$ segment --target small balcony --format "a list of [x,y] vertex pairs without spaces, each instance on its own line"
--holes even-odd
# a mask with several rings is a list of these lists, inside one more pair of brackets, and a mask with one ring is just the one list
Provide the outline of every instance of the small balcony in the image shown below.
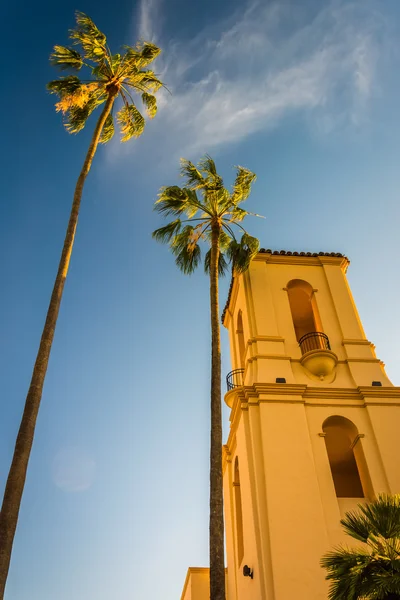
[[310,351],[315,350],[331,350],[328,336],[321,332],[311,332],[304,335],[300,338],[299,343],[300,348],[303,355]]
[[311,332],[302,336],[299,341],[299,345],[302,353],[301,363],[303,367],[313,375],[323,381],[328,376],[332,376],[338,360],[336,354],[331,349],[328,336],[321,332]]
[[228,392],[236,388],[243,386],[243,382],[244,368],[239,368],[241,369],[237,369],[233,370],[227,374],[226,378],[227,390]]

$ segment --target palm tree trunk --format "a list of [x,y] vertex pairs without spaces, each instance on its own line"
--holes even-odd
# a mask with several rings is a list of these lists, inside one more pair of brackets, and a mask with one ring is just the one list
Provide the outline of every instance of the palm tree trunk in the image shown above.
[[6,485],[0,516],[0,600],[3,600],[15,533],[17,525],[19,511],[34,434],[35,426],[39,408],[53,339],[73,245],[84,184],[95,154],[103,127],[107,118],[111,111],[116,95],[114,91],[109,95],[98,121],[80,174],[76,185],[71,212],[61,257],[41,339],[22,418],[16,442],[13,458]]
[[210,456],[210,522],[209,526],[210,578],[210,600],[225,600],[224,534],[223,507],[222,449],[221,381],[221,358],[219,312],[218,281],[219,245],[220,224],[212,224],[212,235],[210,277],[211,331],[212,343],[211,382],[211,433]]

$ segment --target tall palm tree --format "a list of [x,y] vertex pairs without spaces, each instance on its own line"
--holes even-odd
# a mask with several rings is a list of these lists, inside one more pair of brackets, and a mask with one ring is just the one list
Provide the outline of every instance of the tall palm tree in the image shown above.
[[68,74],[48,84],[48,90],[58,95],[57,110],[63,112],[66,130],[70,133],[77,133],[83,129],[91,113],[100,105],[104,105],[95,127],[82,169],[77,180],[66,236],[27,397],[3,500],[0,517],[0,598],[3,598],[19,511],[34,434],[35,424],[38,412],[61,300],[73,245],[83,187],[99,143],[106,143],[112,138],[114,131],[113,108],[118,97],[123,101],[116,114],[116,118],[122,133],[122,142],[143,134],[145,120],[133,101],[132,92],[138,92],[149,117],[154,117],[157,107],[154,93],[163,85],[153,71],[146,68],[160,53],[160,49],[151,43],[145,42],[134,47],[124,46],[124,54],[111,54],[105,36],[85,14],[78,12],[76,16],[76,27],[71,31],[69,36],[74,46],[80,46],[80,53],[73,47],[55,46],[50,58],[51,64],[64,71],[79,71],[86,67],[87,79],[81,79],[75,74]]
[[329,596],[330,600],[400,600],[400,495],[390,496],[382,493],[371,503],[358,505],[359,511],[348,512],[341,523],[346,533],[355,539],[364,543],[364,547],[353,549],[340,547],[326,554],[321,561],[321,566],[328,570],[327,579],[331,581]]
[[[238,167],[232,191],[228,191],[224,186],[222,178],[218,175],[214,161],[207,155],[199,163],[197,168],[191,161],[181,159],[181,174],[185,180],[185,187],[172,186],[162,188],[154,209],[166,217],[171,216],[176,217],[165,226],[153,232],[153,236],[157,241],[168,243],[178,266],[186,274],[191,274],[201,262],[200,242],[204,242],[209,248],[204,257],[205,271],[209,274],[212,342],[211,355],[211,428],[210,466],[210,515],[209,532],[210,554],[210,600],[225,600],[224,537],[223,506],[221,390],[221,357],[218,286],[219,276],[224,274],[230,261],[235,272],[244,272],[259,248],[259,241],[244,230],[241,223],[249,213],[239,206],[250,194],[256,175],[243,167]],[[236,225],[241,231],[241,240],[237,240],[233,230]]]

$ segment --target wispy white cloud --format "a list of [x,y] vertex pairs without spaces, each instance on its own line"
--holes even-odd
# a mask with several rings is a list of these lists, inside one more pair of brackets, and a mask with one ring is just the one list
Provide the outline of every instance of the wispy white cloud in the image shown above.
[[[243,11],[202,31],[192,40],[165,40],[161,34],[158,40],[163,49],[162,75],[173,95],[163,94],[159,112],[148,137],[151,143],[156,135],[166,147],[169,155],[202,152],[230,143],[239,142],[254,133],[274,127],[287,115],[295,112],[303,114],[313,126],[324,132],[348,125],[358,126],[365,121],[367,108],[374,86],[385,24],[374,3],[367,0],[331,0],[317,10],[301,10],[296,2],[281,0],[269,3],[253,1]],[[143,37],[152,37],[159,28],[161,9],[160,0],[142,0],[140,7],[140,31]]]
[[160,6],[160,0],[142,0],[139,4],[139,9],[137,35],[141,39],[152,41],[156,38],[158,32],[157,27],[160,21],[158,13]]

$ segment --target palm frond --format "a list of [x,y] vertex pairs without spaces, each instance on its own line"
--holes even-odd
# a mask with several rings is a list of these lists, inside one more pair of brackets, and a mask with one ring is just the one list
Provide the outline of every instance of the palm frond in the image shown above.
[[360,598],[359,593],[365,574],[371,563],[371,557],[368,553],[361,550],[350,549],[342,547],[338,547],[333,551],[326,554],[321,560],[321,566],[327,570],[326,578],[332,582],[330,587],[329,596],[330,600],[357,600]]
[[66,112],[66,116],[64,124],[66,129],[67,129],[68,133],[75,134],[82,130],[85,126],[86,122],[90,115],[93,111],[101,102],[95,97],[93,97],[81,107],[76,105],[71,106]]
[[104,82],[109,80],[110,75],[107,64],[103,62],[102,62],[94,66],[91,70],[92,75],[96,80],[103,81],[105,81]]
[[232,199],[233,203],[236,204],[246,200],[249,196],[251,192],[251,188],[252,184],[256,179],[256,175],[248,169],[241,166],[236,166],[236,178],[233,186]]
[[370,524],[366,518],[361,514],[357,511],[348,511],[345,516],[340,522],[344,529],[346,533],[355,539],[359,540],[365,543],[368,541],[369,536],[371,532],[371,528]]
[[391,496],[386,494],[380,494],[375,501],[364,505],[360,504],[359,508],[362,513],[369,524],[372,532],[381,536],[386,539],[396,537],[400,537],[400,494]]
[[237,206],[234,206],[231,211],[224,216],[228,216],[230,221],[233,222],[239,222],[243,221],[246,216],[249,215],[247,211]]
[[198,165],[199,169],[203,174],[204,179],[207,181],[207,188],[215,190],[219,190],[223,188],[223,180],[221,176],[217,172],[214,160],[208,155],[206,155],[199,161]]
[[80,88],[82,84],[80,80],[77,76],[69,75],[70,76],[60,77],[59,79],[51,81],[46,86],[49,92],[56,94],[60,97],[62,97],[65,95],[69,95],[74,93]]
[[139,137],[143,133],[145,125],[145,120],[134,104],[128,104],[121,109],[117,114],[117,120],[120,126],[122,135],[121,141],[125,142],[134,137]]
[[149,70],[140,70],[132,77],[127,79],[134,87],[137,86],[142,90],[149,91],[147,92],[153,93],[157,92],[163,85],[163,84],[153,71]]
[[142,66],[147,66],[157,58],[161,52],[161,49],[154,44],[150,42],[144,42],[140,50],[140,57]]
[[87,84],[82,84],[73,92],[69,94],[65,93],[61,94],[59,102],[55,104],[57,112],[62,111],[64,114],[72,108],[83,108],[87,103],[92,102],[101,103],[100,98],[103,96],[102,91],[98,86],[98,82]]
[[110,59],[112,70],[115,74],[117,72],[122,60],[121,54],[118,53],[111,56]]
[[362,548],[350,550],[342,547],[337,548],[325,555],[321,560],[321,566],[327,570],[326,579],[331,581],[329,596],[330,600],[387,600],[391,598],[400,598],[400,495],[390,496],[381,493],[372,503],[358,505],[359,510],[346,513],[345,517],[341,522],[347,534],[367,544]]
[[152,237],[157,241],[163,243],[169,243],[174,236],[179,233],[181,227],[181,223],[180,219],[175,219],[177,220],[171,222],[165,226],[160,228],[156,230],[152,233]]
[[201,173],[192,162],[186,159],[181,158],[181,176],[185,178],[187,187],[193,190],[200,189],[206,185],[206,181]]
[[113,115],[109,114],[105,122],[100,138],[100,143],[105,144],[111,140],[115,132]]
[[134,47],[125,45],[124,48],[125,52],[124,59],[124,65],[129,65],[130,68],[137,72],[147,66],[161,53],[161,49],[154,44],[147,42],[141,42]]
[[241,238],[240,242],[232,240],[227,251],[227,253],[231,261],[233,269],[238,273],[242,273],[247,270],[252,260],[258,252],[259,248],[259,241],[257,238],[253,237],[246,233],[244,233]]
[[155,96],[147,93],[146,92],[142,94],[142,99],[144,106],[145,104],[147,115],[148,113],[149,118],[153,118],[156,114],[157,110],[157,101]]
[[53,51],[50,56],[50,64],[62,70],[71,69],[78,71],[82,68],[83,64],[82,58],[79,52],[70,48],[61,46],[56,44]]
[[190,218],[194,217],[198,210],[198,204],[196,194],[191,190],[177,186],[162,187],[154,208],[156,211],[166,216],[171,215],[179,216],[185,213]]
[[[229,265],[225,258],[223,252],[219,252],[218,269],[218,275],[221,277],[225,276],[228,270]],[[211,260],[211,247],[205,255],[204,260],[204,270],[206,274],[210,274]]]
[[201,260],[201,250],[198,244],[195,244],[193,247],[186,246],[181,250],[177,256],[175,261],[180,270],[185,274],[192,274],[198,266]]
[[81,44],[85,58],[97,62],[103,61],[106,57],[107,53],[106,41],[106,37],[96,26],[88,16],[81,12],[77,11],[76,14],[76,28],[70,31],[70,39],[72,39],[75,44]]

